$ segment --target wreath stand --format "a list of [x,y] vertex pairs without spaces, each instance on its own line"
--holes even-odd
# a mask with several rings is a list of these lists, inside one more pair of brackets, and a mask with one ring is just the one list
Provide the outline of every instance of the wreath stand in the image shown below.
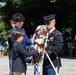
[[38,75],[43,75],[43,63],[45,53],[48,59],[49,59],[50,63],[55,71],[56,73],[56,75],[59,75],[59,73],[58,73],[56,68],[55,67],[48,54],[45,50],[44,50],[42,58],[38,66]]

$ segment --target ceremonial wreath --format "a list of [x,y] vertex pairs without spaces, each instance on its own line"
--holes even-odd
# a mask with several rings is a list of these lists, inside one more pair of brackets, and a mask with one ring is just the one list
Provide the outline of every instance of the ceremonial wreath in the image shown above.
[[[44,49],[45,39],[46,41],[46,36],[48,32],[47,25],[39,25],[36,29],[32,39],[32,41],[34,44],[34,48],[32,48],[36,50],[40,49]],[[37,65],[38,65],[42,57],[42,54],[37,54],[39,55],[35,55],[34,57],[36,64]]]
[[[53,64],[48,54],[47,54],[47,52],[45,51],[45,47],[47,45],[47,36],[49,34],[49,31],[47,27],[47,25],[39,25],[36,29],[32,39],[32,41],[34,43],[34,46],[33,47],[34,50],[43,49],[44,51],[42,54],[38,54],[38,55],[34,56],[35,62],[36,64],[34,64],[34,75],[36,75],[36,71],[38,71],[38,75],[42,75],[42,69],[43,69],[43,66],[42,65],[43,65],[43,59],[44,59],[44,52],[46,55],[49,61],[50,61],[50,63],[54,69],[57,75],[58,75],[58,73],[57,70],[55,69],[55,66]],[[37,68],[36,68],[36,65],[37,65]],[[38,69],[37,69],[38,68]]]

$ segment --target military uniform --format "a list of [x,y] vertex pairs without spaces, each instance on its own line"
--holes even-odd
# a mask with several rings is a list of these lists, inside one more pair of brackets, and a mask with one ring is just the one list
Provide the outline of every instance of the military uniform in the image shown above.
[[[59,53],[62,49],[63,44],[63,40],[61,32],[60,32],[55,29],[56,30],[52,31],[52,33],[48,35],[47,47],[46,50],[50,57],[53,62],[54,66],[56,67],[57,66],[61,66],[61,61],[60,60]],[[43,66],[46,67],[52,67],[52,66],[49,61],[46,55],[45,54],[44,62]],[[53,37],[53,40],[51,42],[50,37]],[[45,61],[46,61],[46,62],[45,63]]]
[[[62,49],[63,45],[63,40],[62,33],[54,28],[52,32],[48,34],[48,38],[47,45],[46,49],[45,49],[53,63],[56,68],[59,68],[61,65],[60,55],[59,54]],[[45,53],[44,57],[43,70],[43,75],[56,75],[54,70],[49,60],[46,55]],[[44,17],[44,20],[48,22],[44,22],[47,24],[50,24],[51,20],[55,19],[55,15],[52,15]],[[50,18],[49,19],[49,17],[50,17]],[[51,31],[51,30],[50,29],[50,31]],[[51,38],[52,38],[52,39],[51,40]]]

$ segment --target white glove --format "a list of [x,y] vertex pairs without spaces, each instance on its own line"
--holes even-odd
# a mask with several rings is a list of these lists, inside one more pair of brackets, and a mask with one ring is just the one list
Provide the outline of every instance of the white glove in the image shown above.
[[44,47],[47,48],[47,44],[46,42]]

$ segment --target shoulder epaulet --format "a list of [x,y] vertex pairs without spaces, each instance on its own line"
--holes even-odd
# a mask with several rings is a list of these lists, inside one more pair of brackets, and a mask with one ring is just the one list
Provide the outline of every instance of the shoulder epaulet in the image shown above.
[[57,30],[56,30],[57,33],[61,31]]
[[56,30],[56,31],[58,35],[62,35],[62,33],[60,31]]

